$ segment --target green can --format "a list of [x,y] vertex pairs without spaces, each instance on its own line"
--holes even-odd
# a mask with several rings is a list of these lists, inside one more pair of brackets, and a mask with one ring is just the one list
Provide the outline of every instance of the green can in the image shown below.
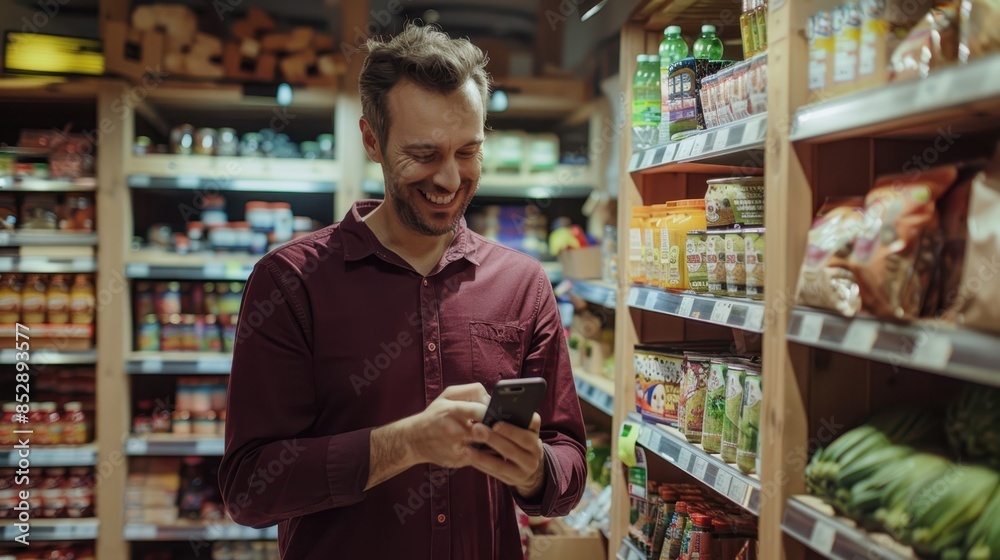
[[740,417],[742,409],[743,395],[746,367],[738,364],[728,364],[726,374],[725,415],[723,422],[722,444],[721,457],[728,463],[737,463],[737,449],[739,441],[739,435]]
[[707,250],[707,231],[701,230],[687,232],[685,249],[686,249],[687,272],[690,289],[699,294],[704,294],[708,293],[708,272],[706,256]]
[[708,231],[706,234],[706,256],[707,290],[709,294],[720,296],[729,295],[726,289],[725,248],[725,231]]
[[744,385],[742,409],[740,419],[739,438],[737,450],[737,467],[745,474],[751,474],[755,472],[759,448],[759,439],[762,403],[761,372],[747,369]]
[[725,233],[724,241],[726,286],[727,294],[731,297],[746,297],[746,281],[745,248],[743,233],[737,229]]
[[707,392],[705,410],[704,425],[702,435],[702,445],[706,452],[719,454],[722,448],[722,435],[726,405],[726,376],[728,361],[721,359],[713,359],[710,363],[709,373],[706,382],[706,388]]
[[756,300],[764,300],[764,256],[765,234],[764,228],[750,228],[743,230],[745,253],[745,276],[746,282],[745,287],[747,297]]

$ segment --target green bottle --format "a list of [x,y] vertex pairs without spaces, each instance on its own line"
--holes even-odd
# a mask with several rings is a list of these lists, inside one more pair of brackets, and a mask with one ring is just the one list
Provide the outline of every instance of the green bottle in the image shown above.
[[690,56],[689,48],[681,35],[681,28],[678,26],[668,26],[664,32],[664,38],[660,45],[659,50],[661,74],[666,74],[670,65]]
[[697,59],[706,59],[712,61],[717,61],[722,60],[724,48],[722,41],[715,35],[716,29],[714,25],[702,25],[702,35],[694,42],[694,57]]

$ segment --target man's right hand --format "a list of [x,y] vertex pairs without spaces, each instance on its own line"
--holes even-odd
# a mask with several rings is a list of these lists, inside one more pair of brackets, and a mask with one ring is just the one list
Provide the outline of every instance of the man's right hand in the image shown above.
[[418,463],[430,463],[449,468],[461,468],[469,465],[473,454],[470,444],[474,441],[472,435],[472,426],[484,419],[490,397],[481,383],[449,386],[422,412],[409,418],[409,432],[412,452]]

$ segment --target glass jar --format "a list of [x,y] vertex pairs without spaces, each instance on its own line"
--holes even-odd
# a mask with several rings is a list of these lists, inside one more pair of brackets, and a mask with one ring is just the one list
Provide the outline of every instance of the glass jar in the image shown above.
[[218,141],[215,150],[215,155],[220,156],[237,156],[239,151],[239,139],[236,131],[231,128],[220,128],[218,131]]
[[187,155],[192,153],[195,143],[195,130],[193,126],[189,124],[181,124],[172,129],[170,135],[170,153]]
[[217,435],[217,416],[215,412],[210,410],[203,412],[196,412],[191,415],[192,434],[200,436],[213,436]]
[[214,155],[219,141],[219,135],[217,130],[212,128],[201,128],[196,131],[195,138],[194,153],[201,155]]
[[65,413],[63,416],[62,443],[69,445],[79,445],[89,442],[89,425],[81,402],[75,401],[66,403],[64,407]]
[[272,242],[280,244],[291,240],[293,236],[293,215],[290,204],[282,202],[277,202],[270,205],[274,218],[274,228],[272,236]]
[[253,231],[258,232],[271,233],[274,229],[274,214],[269,203],[261,201],[248,201],[245,207],[245,215],[246,219],[250,224]]
[[191,416],[190,412],[183,410],[178,410],[173,413],[172,420],[172,433],[179,436],[184,436],[191,435],[192,431]]

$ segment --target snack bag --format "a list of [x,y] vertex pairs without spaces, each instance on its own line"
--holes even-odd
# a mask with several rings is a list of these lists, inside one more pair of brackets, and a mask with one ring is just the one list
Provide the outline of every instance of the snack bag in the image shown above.
[[960,12],[960,34],[959,57],[960,62],[965,63],[1000,50],[1000,0],[962,0]]
[[925,77],[935,70],[952,64],[958,60],[959,40],[959,19],[956,1],[944,3],[930,10],[917,26],[913,28],[892,54],[890,65],[891,72],[890,81],[894,81]]
[[849,317],[854,316],[861,308],[859,289],[854,276],[848,266],[848,258],[851,253],[856,235],[861,231],[864,221],[863,200],[861,197],[828,201],[820,209],[808,235],[806,252],[797,285],[797,304],[830,310]]

